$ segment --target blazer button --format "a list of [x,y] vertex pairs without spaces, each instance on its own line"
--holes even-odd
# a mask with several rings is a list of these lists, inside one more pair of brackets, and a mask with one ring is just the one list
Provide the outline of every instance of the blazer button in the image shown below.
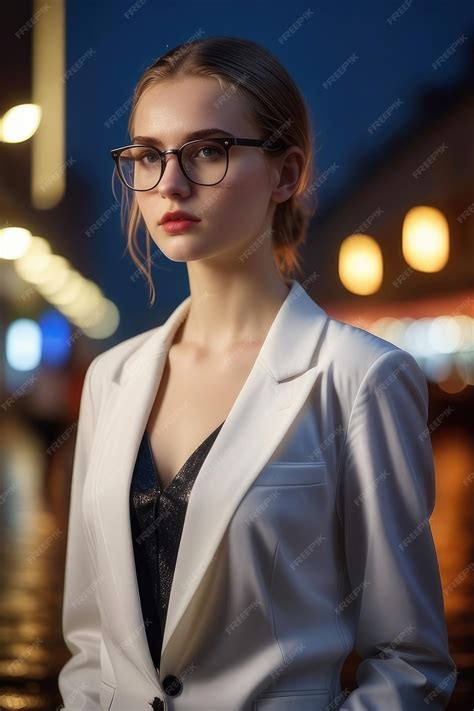
[[183,689],[183,684],[179,678],[173,675],[167,675],[163,681],[163,687],[165,691],[168,695],[175,696],[179,695]]
[[149,704],[152,707],[153,711],[163,711],[164,709],[164,703],[159,697],[155,697],[152,703],[150,701]]

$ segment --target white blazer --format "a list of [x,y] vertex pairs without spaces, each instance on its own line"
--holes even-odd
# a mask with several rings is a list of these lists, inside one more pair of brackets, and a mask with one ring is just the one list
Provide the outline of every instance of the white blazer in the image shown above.
[[[175,331],[189,308],[190,295],[175,309],[164,324],[126,340],[94,358],[87,371],[81,401],[72,480],[63,609],[63,635],[72,656],[59,672],[59,686],[65,710],[144,711],[163,709],[174,711],[409,711],[445,708],[454,688],[457,671],[449,650],[438,564],[429,523],[435,500],[434,468],[427,419],[428,392],[424,374],[411,354],[364,330],[329,317],[294,278],[289,280],[291,289],[272,324],[253,367],[199,473],[190,495],[169,602],[160,668],[157,672],[148,648],[137,583],[129,516],[129,490],[134,464]],[[358,688],[350,693],[341,689],[339,672],[353,646],[362,659],[357,672]]]

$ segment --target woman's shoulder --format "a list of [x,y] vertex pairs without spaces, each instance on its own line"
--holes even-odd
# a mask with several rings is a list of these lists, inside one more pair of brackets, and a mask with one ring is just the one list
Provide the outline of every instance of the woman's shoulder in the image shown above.
[[395,350],[402,351],[403,349],[393,343],[366,329],[338,319],[333,317],[328,313],[327,336],[326,342],[328,350],[332,351],[335,356],[351,362],[361,361],[367,364],[373,359],[390,350]]
[[389,341],[376,334],[361,327],[344,322],[329,316],[326,331],[326,336],[317,357],[322,370],[328,373],[337,389],[352,401],[362,384],[370,379],[375,383],[379,381],[383,382],[392,372],[398,375],[405,371],[410,371],[421,384],[422,389],[425,389],[423,372],[414,355],[404,348]]

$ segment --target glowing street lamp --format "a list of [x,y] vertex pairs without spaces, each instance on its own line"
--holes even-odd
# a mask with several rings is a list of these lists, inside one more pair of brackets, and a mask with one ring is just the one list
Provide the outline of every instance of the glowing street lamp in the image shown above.
[[439,209],[428,206],[416,206],[409,210],[404,219],[402,235],[402,247],[403,255],[407,263],[416,270],[429,273],[439,271],[446,265],[449,255],[449,229],[447,221],[444,215]]
[[24,141],[33,136],[37,129],[41,120],[41,107],[36,104],[23,104],[15,106],[8,110],[3,116],[0,123],[0,140],[6,143],[16,143]]
[[340,246],[338,271],[342,284],[351,292],[361,295],[367,295],[375,293],[381,286],[383,275],[383,259],[381,250],[376,240],[368,235],[357,233],[346,238]]

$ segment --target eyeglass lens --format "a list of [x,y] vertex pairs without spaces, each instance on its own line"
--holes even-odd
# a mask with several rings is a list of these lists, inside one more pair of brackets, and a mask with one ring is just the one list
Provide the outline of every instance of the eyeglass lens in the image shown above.
[[[223,146],[210,140],[204,140],[195,143],[187,144],[182,153],[182,162],[185,174],[189,179],[203,185],[212,185],[223,179],[227,166],[227,152]],[[141,147],[135,146],[122,151],[119,158],[119,167],[126,184],[131,188],[137,190],[146,190],[151,189],[158,183],[161,173],[161,162],[160,155],[157,150],[151,147]]]

